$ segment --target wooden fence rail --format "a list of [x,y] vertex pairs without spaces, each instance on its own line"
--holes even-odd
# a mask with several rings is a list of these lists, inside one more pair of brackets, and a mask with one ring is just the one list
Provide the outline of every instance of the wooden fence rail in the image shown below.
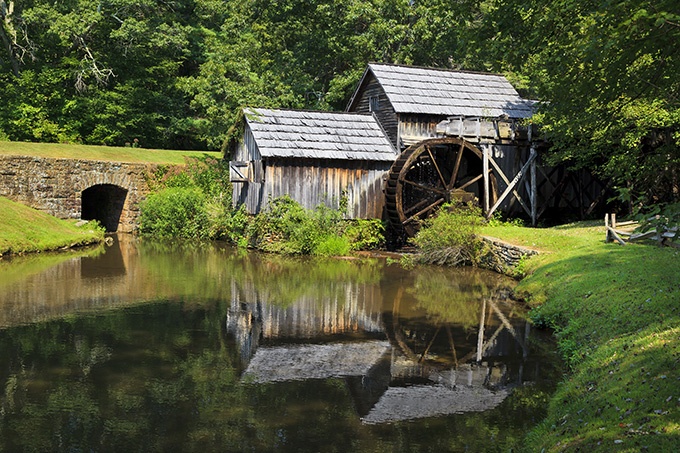
[[678,227],[673,227],[667,228],[662,231],[655,229],[644,232],[636,232],[637,228],[641,225],[635,221],[616,222],[616,214],[606,214],[604,219],[606,231],[606,242],[611,242],[615,241],[622,245],[626,245],[629,242],[639,241],[648,239],[657,241],[659,245],[668,245],[676,248],[680,248],[680,244],[673,242],[675,238],[680,238],[678,231]]

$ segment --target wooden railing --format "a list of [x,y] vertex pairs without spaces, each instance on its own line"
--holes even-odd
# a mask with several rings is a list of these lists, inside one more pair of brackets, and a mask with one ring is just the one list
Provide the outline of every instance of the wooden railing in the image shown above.
[[659,245],[666,245],[680,248],[680,244],[673,241],[680,238],[680,234],[677,227],[666,228],[661,231],[654,229],[643,232],[636,231],[640,225],[638,222],[634,221],[617,222],[616,218],[616,214],[606,214],[604,219],[606,231],[606,242],[611,242],[615,241],[622,245],[626,245],[629,242],[639,241],[648,239],[657,241]]

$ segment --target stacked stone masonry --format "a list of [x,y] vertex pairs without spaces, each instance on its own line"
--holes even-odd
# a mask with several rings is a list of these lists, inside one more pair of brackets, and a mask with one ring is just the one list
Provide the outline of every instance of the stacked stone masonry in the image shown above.
[[30,156],[0,156],[0,196],[25,204],[63,219],[82,219],[83,200],[82,195],[84,190],[97,186],[115,186],[126,191],[118,223],[117,232],[131,232],[137,229],[139,218],[139,204],[149,192],[146,176],[156,170],[157,164],[131,163],[38,157]]
[[538,251],[524,247],[508,243],[492,237],[485,236],[481,238],[489,248],[491,252],[483,261],[482,266],[500,273],[508,274],[512,274],[512,269],[515,268],[522,258],[538,254]]

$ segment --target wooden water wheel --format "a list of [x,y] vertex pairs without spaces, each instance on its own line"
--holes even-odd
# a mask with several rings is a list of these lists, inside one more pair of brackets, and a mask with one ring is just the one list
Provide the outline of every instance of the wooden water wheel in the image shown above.
[[[413,237],[419,228],[419,221],[429,216],[441,205],[448,202],[458,201],[463,203],[482,200],[484,196],[484,184],[483,153],[471,143],[459,138],[451,137],[429,139],[411,146],[403,151],[390,170],[386,186],[386,208],[391,224]],[[497,197],[495,176],[489,170],[489,198],[492,205]]]

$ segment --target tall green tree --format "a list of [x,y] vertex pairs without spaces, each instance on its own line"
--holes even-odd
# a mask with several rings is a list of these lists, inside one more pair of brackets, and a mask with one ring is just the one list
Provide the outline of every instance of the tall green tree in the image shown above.
[[0,112],[0,127],[8,139],[19,140],[80,142],[98,144],[121,145],[137,138],[142,145],[152,147],[176,147],[183,143],[181,128],[176,126],[185,115],[187,107],[183,94],[177,86],[177,78],[191,69],[192,51],[196,50],[191,44],[193,1],[160,2],[149,0],[73,0],[58,2],[35,0],[22,3],[22,8],[3,8],[2,42],[11,41],[0,63],[0,76],[4,87]]
[[680,55],[676,47],[680,39],[680,9],[676,1],[618,0],[575,2],[560,0],[499,0],[494,3],[478,32],[490,39],[489,55],[497,55],[503,69],[519,72],[529,83],[532,94],[544,101],[536,118],[553,147],[553,160],[587,168],[615,181],[622,195],[638,202],[674,201],[679,198],[680,144]]
[[[227,2],[220,11],[225,20],[217,30],[213,24],[201,28],[204,38],[204,59],[197,74],[185,78],[182,83],[191,100],[192,112],[190,122],[196,132],[213,147],[221,146],[228,128],[237,121],[240,108],[246,106],[343,110],[367,63],[372,61],[450,67],[463,59],[468,24],[479,21],[482,16],[479,0],[463,0],[454,3],[444,0],[282,0],[275,1],[247,0],[239,2]],[[207,9],[215,6],[204,4]]]

